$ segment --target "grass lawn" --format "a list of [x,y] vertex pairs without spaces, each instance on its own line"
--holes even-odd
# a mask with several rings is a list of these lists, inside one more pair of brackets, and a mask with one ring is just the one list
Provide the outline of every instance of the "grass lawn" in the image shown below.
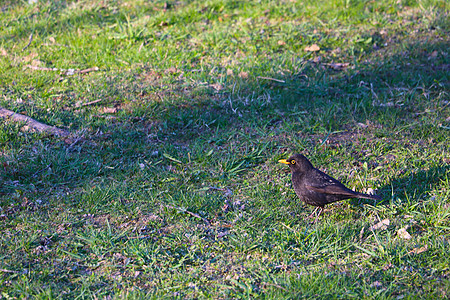
[[[65,138],[31,131],[10,119],[0,119],[0,299],[106,298],[325,299],[442,299],[450,297],[450,37],[450,3],[444,0],[248,1],[233,0],[185,1],[67,0],[0,1],[0,106],[71,133]],[[352,199],[329,205],[316,224],[305,218],[315,209],[302,203],[292,189],[288,168],[276,161],[303,152],[315,166],[362,193],[374,188],[384,201]]]

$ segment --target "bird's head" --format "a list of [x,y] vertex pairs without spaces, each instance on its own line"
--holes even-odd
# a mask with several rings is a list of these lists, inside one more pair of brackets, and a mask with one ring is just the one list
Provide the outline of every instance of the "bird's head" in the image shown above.
[[280,160],[277,162],[289,165],[291,172],[299,172],[303,173],[313,168],[313,167],[309,160],[304,156],[300,154],[296,154],[289,157],[291,158],[285,159]]

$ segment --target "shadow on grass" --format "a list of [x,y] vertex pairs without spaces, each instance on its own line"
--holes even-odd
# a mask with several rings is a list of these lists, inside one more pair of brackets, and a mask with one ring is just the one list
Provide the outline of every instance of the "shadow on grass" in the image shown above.
[[[287,144],[292,149],[298,149],[297,142],[308,137],[310,133],[327,135],[331,131],[353,129],[356,123],[368,120],[385,128],[376,132],[388,135],[416,119],[428,109],[435,109],[439,119],[446,108],[437,94],[449,89],[448,73],[449,63],[447,52],[449,42],[441,39],[427,40],[425,35],[422,40],[417,40],[404,47],[405,51],[393,55],[386,50],[371,53],[366,64],[357,66],[352,70],[339,71],[333,70],[322,64],[306,63],[301,73],[281,78],[285,83],[257,79],[241,80],[239,92],[223,91],[218,93],[209,87],[200,92],[186,93],[184,88],[177,85],[167,96],[176,95],[181,101],[158,101],[156,85],[148,87],[136,82],[128,82],[130,90],[136,93],[130,107],[109,120],[97,121],[95,115],[90,117],[91,133],[88,139],[69,146],[62,141],[44,140],[36,145],[30,138],[16,141],[30,143],[24,147],[29,150],[2,156],[3,167],[0,192],[11,193],[17,190],[35,190],[42,191],[60,187],[74,187],[86,184],[97,178],[114,174],[119,177],[134,171],[140,163],[162,160],[162,165],[174,163],[161,155],[166,152],[177,160],[189,161],[192,154],[198,160],[212,150],[222,154],[214,157],[222,162],[232,156],[245,156],[247,148],[264,143],[269,144],[263,157],[253,163],[258,164],[273,156]],[[394,191],[412,189],[418,194],[425,193],[440,177],[445,170],[438,168],[396,179],[380,190],[385,195],[390,194],[392,185]],[[82,128],[86,117],[74,112],[70,119]],[[288,135],[284,140],[268,139],[273,133]],[[434,131],[436,139],[445,139],[445,133]],[[232,169],[240,163],[233,161],[228,169]],[[300,134],[300,138],[295,139],[288,134]],[[377,64],[375,60],[383,60],[383,65]],[[278,74],[268,74],[274,77],[280,78]],[[133,103],[143,101],[143,105]],[[277,67],[274,60],[273,70]],[[316,146],[313,141],[309,146]]]
[[441,185],[444,184],[445,176],[449,172],[450,168],[448,165],[441,166],[433,167],[427,170],[423,170],[416,172],[412,172],[408,171],[405,175],[394,179],[387,184],[378,189],[378,194],[382,197],[381,201],[366,199],[353,199],[349,202],[353,205],[358,206],[362,204],[369,204],[373,206],[388,206],[394,203],[403,203],[407,202],[413,205],[417,202],[435,196],[431,193]]
[[[425,171],[421,171],[413,173],[403,177],[393,180],[390,184],[391,190],[394,189],[394,192],[397,197],[403,200],[410,200],[409,197],[414,198],[421,198],[424,196],[430,196],[430,192],[436,189],[436,187],[443,183],[444,177],[448,172],[450,168],[447,164],[446,166],[435,167]],[[390,192],[390,191],[386,189],[386,192]],[[384,191],[384,188],[381,189]]]

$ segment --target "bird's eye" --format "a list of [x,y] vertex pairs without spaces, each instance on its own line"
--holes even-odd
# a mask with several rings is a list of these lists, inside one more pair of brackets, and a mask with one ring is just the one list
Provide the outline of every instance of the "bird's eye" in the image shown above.
[[291,163],[293,165],[297,162],[294,160],[292,160]]

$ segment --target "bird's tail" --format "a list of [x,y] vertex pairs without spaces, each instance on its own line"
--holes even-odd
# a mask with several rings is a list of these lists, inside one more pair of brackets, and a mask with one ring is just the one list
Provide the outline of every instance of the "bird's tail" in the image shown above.
[[381,201],[382,199],[381,197],[377,195],[373,195],[361,193],[357,193],[357,197],[360,198],[370,199],[375,200]]

